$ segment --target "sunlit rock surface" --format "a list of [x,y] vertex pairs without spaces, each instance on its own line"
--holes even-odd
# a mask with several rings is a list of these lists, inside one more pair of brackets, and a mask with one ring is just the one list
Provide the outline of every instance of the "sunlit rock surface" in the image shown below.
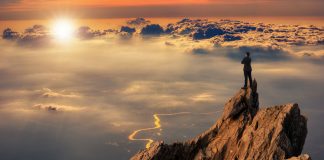
[[156,159],[160,160],[167,159],[223,159],[240,160],[244,159],[248,160],[257,159],[274,159],[307,160],[311,158],[307,155],[298,156],[301,154],[307,133],[307,118],[300,114],[300,110],[297,104],[288,104],[270,107],[259,110],[259,105],[256,80],[254,81],[252,87],[246,90],[241,89],[225,104],[223,114],[211,128],[195,138],[185,142],[181,142],[170,144],[166,144],[163,142],[156,142],[148,149],[142,150],[132,157],[133,160],[141,160]]
[[311,157],[307,154],[303,154],[297,157],[292,157],[286,160],[311,160]]

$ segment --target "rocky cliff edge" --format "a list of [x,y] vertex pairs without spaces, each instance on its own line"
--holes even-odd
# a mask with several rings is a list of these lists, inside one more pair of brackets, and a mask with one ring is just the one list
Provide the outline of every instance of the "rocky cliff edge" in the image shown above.
[[225,104],[223,114],[211,128],[194,138],[188,141],[179,143],[167,144],[163,142],[156,142],[149,148],[139,152],[130,159],[135,160],[211,160],[209,159],[218,160],[280,160],[284,159],[295,160],[311,160],[310,156],[306,154],[301,155],[307,132],[307,121],[306,117],[300,114],[300,110],[298,104],[290,104],[280,105],[262,109],[259,109],[259,103],[257,89],[257,82],[254,80],[251,88],[245,89],[241,89]]

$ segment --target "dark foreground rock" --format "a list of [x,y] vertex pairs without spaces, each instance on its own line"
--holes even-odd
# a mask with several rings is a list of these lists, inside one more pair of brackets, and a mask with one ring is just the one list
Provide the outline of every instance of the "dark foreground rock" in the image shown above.
[[302,151],[307,133],[307,120],[304,116],[300,114],[300,110],[297,104],[289,104],[270,107],[259,110],[259,105],[256,80],[254,81],[251,89],[244,90],[244,89],[239,90],[238,93],[225,104],[223,114],[212,127],[197,137],[186,142],[180,143],[166,144],[162,142],[155,142],[150,148],[140,151],[130,159],[135,160],[206,160],[213,159],[218,160],[280,160],[284,159],[295,160],[310,160],[309,155],[300,155]]

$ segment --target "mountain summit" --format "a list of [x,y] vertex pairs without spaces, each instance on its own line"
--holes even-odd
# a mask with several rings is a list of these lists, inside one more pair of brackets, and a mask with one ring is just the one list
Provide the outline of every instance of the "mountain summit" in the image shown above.
[[300,110],[297,104],[288,104],[259,109],[259,103],[257,89],[257,82],[254,80],[251,88],[245,89],[241,89],[225,104],[223,114],[212,127],[195,138],[185,142],[180,143],[166,144],[163,142],[156,142],[149,148],[139,152],[130,159],[135,160],[207,160],[212,159],[217,160],[280,160],[284,159],[297,160],[310,160],[311,158],[306,154],[300,155],[302,151],[307,133],[307,121],[306,117],[300,114]]

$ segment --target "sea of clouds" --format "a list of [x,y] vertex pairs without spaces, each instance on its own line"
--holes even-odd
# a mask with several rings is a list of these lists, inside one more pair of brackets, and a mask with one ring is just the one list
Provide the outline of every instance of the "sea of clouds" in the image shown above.
[[[183,19],[178,22],[164,26],[153,24],[142,18],[127,21],[120,29],[94,30],[86,26],[78,28],[75,40],[64,43],[57,42],[46,26],[36,25],[26,29],[22,34],[9,29],[5,30],[0,41],[0,142],[0,157],[10,159],[126,159],[145,146],[145,142],[128,141],[127,137],[133,130],[153,126],[153,113],[166,113],[185,112],[202,113],[219,111],[227,100],[241,87],[243,80],[242,68],[240,61],[246,51],[251,51],[253,62],[253,76],[258,80],[261,106],[268,106],[293,102],[298,102],[303,112],[308,118],[308,127],[309,131],[305,146],[304,152],[309,153],[314,159],[324,157],[322,152],[324,143],[321,139],[324,129],[322,125],[324,85],[323,64],[323,27],[291,25],[258,24],[229,20],[216,21]],[[210,127],[219,115],[215,113],[210,115],[186,115],[171,117],[162,117],[162,130],[142,133],[138,137],[148,137],[169,142],[191,138]]]

